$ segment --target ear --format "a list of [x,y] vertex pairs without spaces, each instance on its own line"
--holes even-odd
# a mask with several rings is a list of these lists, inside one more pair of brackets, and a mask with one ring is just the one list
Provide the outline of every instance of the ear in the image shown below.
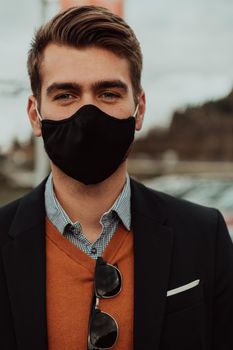
[[141,130],[143,122],[145,111],[146,105],[146,101],[145,92],[142,90],[139,97],[138,101],[139,105],[138,111],[136,117],[136,123],[135,128],[137,131]]
[[27,111],[32,128],[33,132],[36,137],[40,137],[41,135],[41,124],[38,116],[36,110],[36,98],[33,96],[29,96],[28,98]]

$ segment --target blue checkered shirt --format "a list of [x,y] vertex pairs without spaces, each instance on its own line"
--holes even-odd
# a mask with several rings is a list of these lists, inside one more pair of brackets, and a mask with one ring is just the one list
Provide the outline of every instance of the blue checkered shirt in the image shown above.
[[102,256],[104,251],[117,229],[121,222],[129,232],[131,223],[130,196],[131,198],[130,182],[129,177],[127,174],[126,182],[122,191],[111,208],[102,215],[100,222],[102,230],[97,240],[93,243],[89,242],[85,235],[79,222],[72,222],[67,214],[61,206],[56,197],[53,188],[52,174],[50,174],[46,183],[45,194],[45,203],[46,213],[50,221],[57,229],[63,235],[73,244],[95,260],[98,256]]

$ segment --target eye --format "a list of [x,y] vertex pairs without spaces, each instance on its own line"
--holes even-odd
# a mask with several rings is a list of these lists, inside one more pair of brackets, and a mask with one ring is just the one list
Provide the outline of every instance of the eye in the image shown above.
[[102,93],[101,92],[100,98],[104,100],[104,101],[108,101],[111,102],[116,100],[120,98],[120,95],[119,94],[114,92],[107,91]]
[[75,96],[69,93],[64,93],[59,95],[58,95],[54,97],[54,100],[60,100],[67,101],[75,98]]

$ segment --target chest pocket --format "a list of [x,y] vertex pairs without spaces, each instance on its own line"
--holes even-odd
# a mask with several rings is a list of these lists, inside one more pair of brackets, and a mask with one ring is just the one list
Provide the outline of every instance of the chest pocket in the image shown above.
[[203,285],[204,284],[200,283],[198,285],[194,287],[184,291],[167,297],[166,309],[166,313],[169,314],[173,312],[181,311],[187,308],[189,308],[201,303],[203,300]]
[[203,286],[200,282],[200,284],[188,290],[167,297],[166,310],[164,320],[164,325],[161,340],[161,350],[179,349],[180,350],[206,350],[206,345],[205,332],[206,328],[205,321],[205,309],[203,291]]

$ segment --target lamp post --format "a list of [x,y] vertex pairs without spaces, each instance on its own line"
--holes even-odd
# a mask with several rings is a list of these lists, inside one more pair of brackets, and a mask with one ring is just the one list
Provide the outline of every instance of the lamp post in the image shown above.
[[59,1],[61,8],[68,8],[74,6],[79,6],[90,5],[101,6],[107,8],[114,13],[122,17],[123,17],[123,10],[124,0],[59,0]]

